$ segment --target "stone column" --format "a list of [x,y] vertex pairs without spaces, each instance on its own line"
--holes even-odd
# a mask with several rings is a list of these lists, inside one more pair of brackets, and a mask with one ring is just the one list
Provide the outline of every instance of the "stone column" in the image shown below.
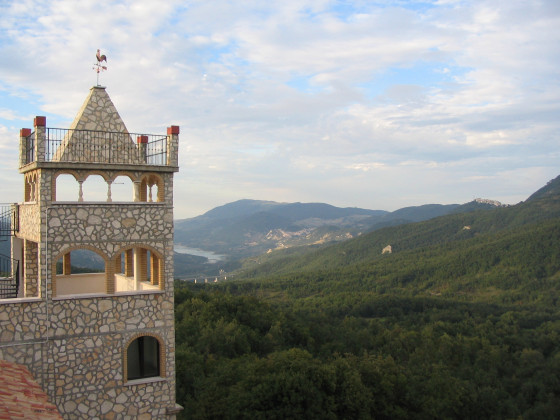
[[159,285],[159,258],[157,258],[157,256],[152,253],[150,253],[150,270],[151,284],[154,285]]
[[[21,167],[34,160],[34,156],[28,156],[27,151],[28,153],[27,146],[28,148],[27,141],[28,137],[31,136],[32,130],[28,128],[22,128],[20,131],[20,167]],[[33,150],[34,153],[34,149]]]
[[134,187],[133,194],[133,200],[134,202],[138,202],[141,201],[140,196],[140,190],[141,182],[139,181],[134,181],[133,184],[133,189]]
[[79,180],[81,181],[78,181],[79,186],[78,199],[79,202],[83,202],[83,181]]
[[141,180],[140,186],[139,201],[142,202],[147,202],[147,190],[148,188],[147,177],[143,177],[142,182]]
[[167,166],[178,166],[178,145],[180,129],[179,126],[171,126],[167,128]]
[[120,253],[116,258],[115,261],[115,273],[122,273],[122,257]]
[[112,202],[112,193],[111,191],[112,181],[107,181],[108,187],[107,198],[107,202]]
[[164,262],[164,258],[162,258],[162,259],[158,261],[158,277],[159,283],[158,281],[159,289],[161,290],[165,290],[165,277]]
[[128,249],[125,253],[125,267],[124,275],[127,277],[132,277],[134,274],[134,259],[133,255],[134,251],[133,249]]
[[39,269],[38,246],[36,242],[25,240],[24,243],[24,293],[25,297],[38,297],[38,287]]
[[144,248],[139,248],[138,251],[139,253],[140,267],[138,279],[142,282],[146,282],[147,281],[147,277],[148,271],[147,272],[148,261],[147,250]]
[[105,283],[106,293],[109,294],[114,294],[115,292],[115,267],[114,262],[109,261],[105,263]]
[[37,162],[41,162],[45,161],[46,147],[46,117],[42,116],[36,116],[34,120],[35,132],[35,159]]
[[137,136],[137,141],[139,153],[139,157],[140,161],[146,163],[147,161],[147,152],[148,136],[142,135],[141,136]]
[[71,273],[71,254],[69,251],[68,253],[63,255],[63,275],[70,275]]
[[139,284],[147,280],[147,250],[143,248],[134,248],[134,275],[136,287],[136,291],[140,289]]

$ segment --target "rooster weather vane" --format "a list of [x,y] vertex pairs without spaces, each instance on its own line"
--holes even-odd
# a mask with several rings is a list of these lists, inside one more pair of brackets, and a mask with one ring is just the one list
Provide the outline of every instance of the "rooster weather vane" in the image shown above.
[[93,67],[97,74],[97,86],[101,86],[99,84],[99,73],[103,71],[107,70],[107,66],[102,65],[103,60],[106,64],[107,63],[107,59],[105,55],[100,54],[100,49],[97,49],[96,57],[97,61],[97,62]]

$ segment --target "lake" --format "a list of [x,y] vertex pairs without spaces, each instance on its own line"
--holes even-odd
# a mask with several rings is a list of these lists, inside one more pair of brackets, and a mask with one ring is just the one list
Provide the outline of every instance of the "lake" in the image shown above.
[[178,244],[174,244],[174,251],[178,253],[206,257],[210,263],[214,263],[218,261],[222,260],[226,257],[223,255],[217,254],[211,251],[202,250],[197,248],[193,248]]

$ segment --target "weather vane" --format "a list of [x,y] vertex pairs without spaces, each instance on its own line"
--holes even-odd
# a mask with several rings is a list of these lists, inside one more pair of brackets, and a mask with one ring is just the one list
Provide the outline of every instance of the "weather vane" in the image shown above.
[[103,71],[107,70],[107,67],[101,64],[104,60],[106,64],[107,63],[107,59],[105,55],[101,55],[100,50],[101,49],[97,49],[96,57],[97,61],[97,62],[93,67],[97,74],[97,86],[101,86],[99,84],[99,73]]

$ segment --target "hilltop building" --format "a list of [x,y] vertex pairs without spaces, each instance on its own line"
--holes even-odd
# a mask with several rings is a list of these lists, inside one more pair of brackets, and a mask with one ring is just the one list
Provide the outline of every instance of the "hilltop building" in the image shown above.
[[[47,128],[45,117],[35,117],[33,129],[21,129],[19,170],[24,180],[24,202],[7,207],[1,216],[4,234],[6,222],[10,227],[12,255],[3,259],[0,293],[0,358],[6,362],[25,366],[64,418],[141,419],[173,419],[180,408],[175,401],[175,370],[173,284],[173,174],[178,171],[178,126],[170,126],[164,135],[131,134],[127,129],[104,87],[94,86],[69,129]],[[97,273],[73,273],[72,255],[77,252],[96,254],[104,261],[104,271]],[[106,186],[104,197],[88,196],[91,179]],[[116,195],[111,191],[124,184],[129,186],[129,196]]]

